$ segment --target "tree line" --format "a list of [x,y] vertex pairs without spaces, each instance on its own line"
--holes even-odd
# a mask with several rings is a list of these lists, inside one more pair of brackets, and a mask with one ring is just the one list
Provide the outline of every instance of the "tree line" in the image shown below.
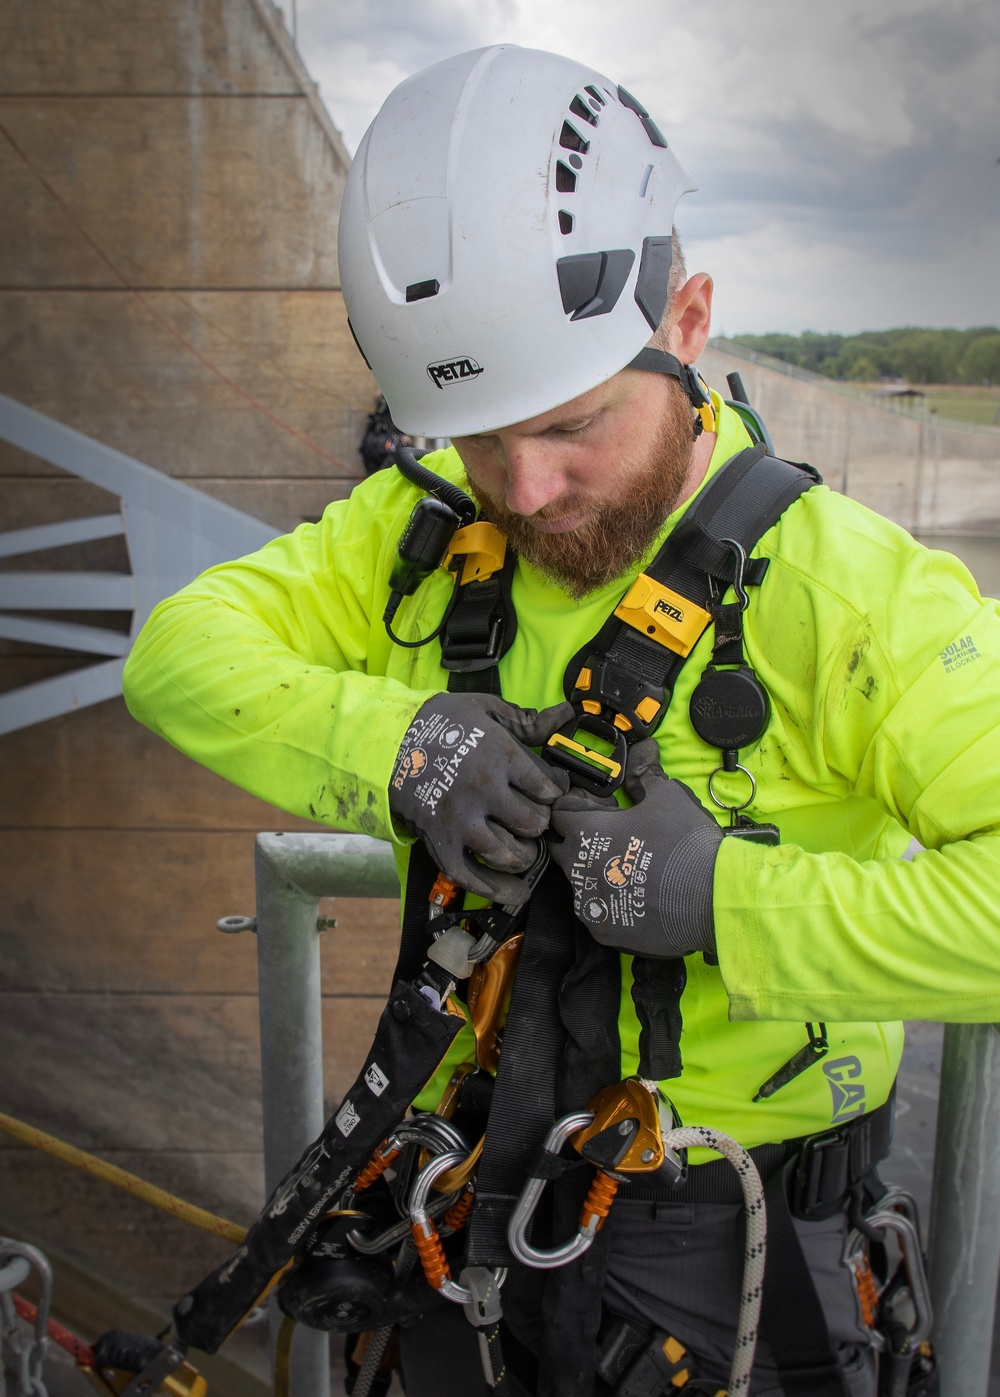
[[744,334],[729,336],[727,341],[834,379],[868,383],[889,377],[900,377],[914,383],[1000,384],[1000,328],[992,325],[963,330],[908,327],[850,335],[824,334],[808,331],[798,336],[783,334]]

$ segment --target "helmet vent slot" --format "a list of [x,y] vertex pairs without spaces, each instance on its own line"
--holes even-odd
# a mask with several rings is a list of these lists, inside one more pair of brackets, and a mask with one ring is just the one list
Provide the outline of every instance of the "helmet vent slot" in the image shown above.
[[564,120],[560,134],[559,145],[566,149],[586,154],[589,149],[589,142],[582,137],[568,122]]
[[574,171],[561,161],[557,161],[556,170],[556,188],[558,192],[575,192],[577,180]]
[[579,95],[575,96],[570,104],[570,112],[586,121],[592,126],[596,126],[598,122],[598,118],[595,114]]
[[669,290],[669,280],[672,261],[672,239],[670,235],[644,238],[640,265],[634,295],[635,300],[653,331],[659,326],[667,305]]
[[560,258],[557,263],[557,273],[564,312],[574,321],[609,313],[618,301],[635,260],[635,253],[630,249],[617,249],[607,251],[569,256]]
[[571,233],[573,229],[574,219],[572,214],[564,210],[558,211],[558,220],[561,234],[565,235]]
[[435,279],[430,279],[408,285],[405,290],[405,297],[407,304],[436,296],[440,290],[440,283]]
[[650,142],[656,147],[667,148],[667,142],[659,129],[651,119],[645,107],[625,89],[619,85],[618,90],[619,99],[625,107],[631,110],[638,116]]

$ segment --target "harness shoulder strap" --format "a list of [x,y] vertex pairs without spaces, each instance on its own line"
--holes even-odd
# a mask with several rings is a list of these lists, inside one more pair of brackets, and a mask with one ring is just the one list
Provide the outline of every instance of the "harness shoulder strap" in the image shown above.
[[[737,558],[731,544],[736,542],[747,556],[793,501],[821,479],[813,468],[768,457],[760,444],[743,450],[721,469],[671,533],[657,555],[595,637],[579,649],[567,667],[564,680],[565,696],[580,707],[582,727],[614,740],[621,750],[635,739],[649,735],[660,725],[684,662],[711,621],[710,601],[736,579]],[[766,573],[768,559],[749,559],[743,579],[747,585],[759,585]]]

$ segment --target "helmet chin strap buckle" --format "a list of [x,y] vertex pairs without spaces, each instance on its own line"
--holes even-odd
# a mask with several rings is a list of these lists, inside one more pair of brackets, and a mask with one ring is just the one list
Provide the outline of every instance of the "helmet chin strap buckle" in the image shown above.
[[700,377],[692,366],[683,364],[672,354],[654,347],[647,346],[640,351],[626,367],[668,375],[677,379],[695,411],[694,433],[695,439],[704,431],[713,432],[715,428],[715,413],[708,391]]

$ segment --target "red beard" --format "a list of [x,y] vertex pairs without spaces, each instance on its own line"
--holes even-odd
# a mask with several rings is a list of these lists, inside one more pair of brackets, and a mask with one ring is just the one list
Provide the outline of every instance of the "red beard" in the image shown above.
[[[504,503],[473,484],[471,488],[484,513],[508,539],[519,555],[578,600],[631,570],[644,556],[677,503],[692,460],[692,409],[679,384],[671,383],[663,418],[647,452],[642,457],[619,461],[615,472],[615,502],[595,501],[584,495],[568,496],[528,517],[510,511]],[[569,533],[555,534],[539,531],[531,522],[552,520],[583,513],[591,517]]]

